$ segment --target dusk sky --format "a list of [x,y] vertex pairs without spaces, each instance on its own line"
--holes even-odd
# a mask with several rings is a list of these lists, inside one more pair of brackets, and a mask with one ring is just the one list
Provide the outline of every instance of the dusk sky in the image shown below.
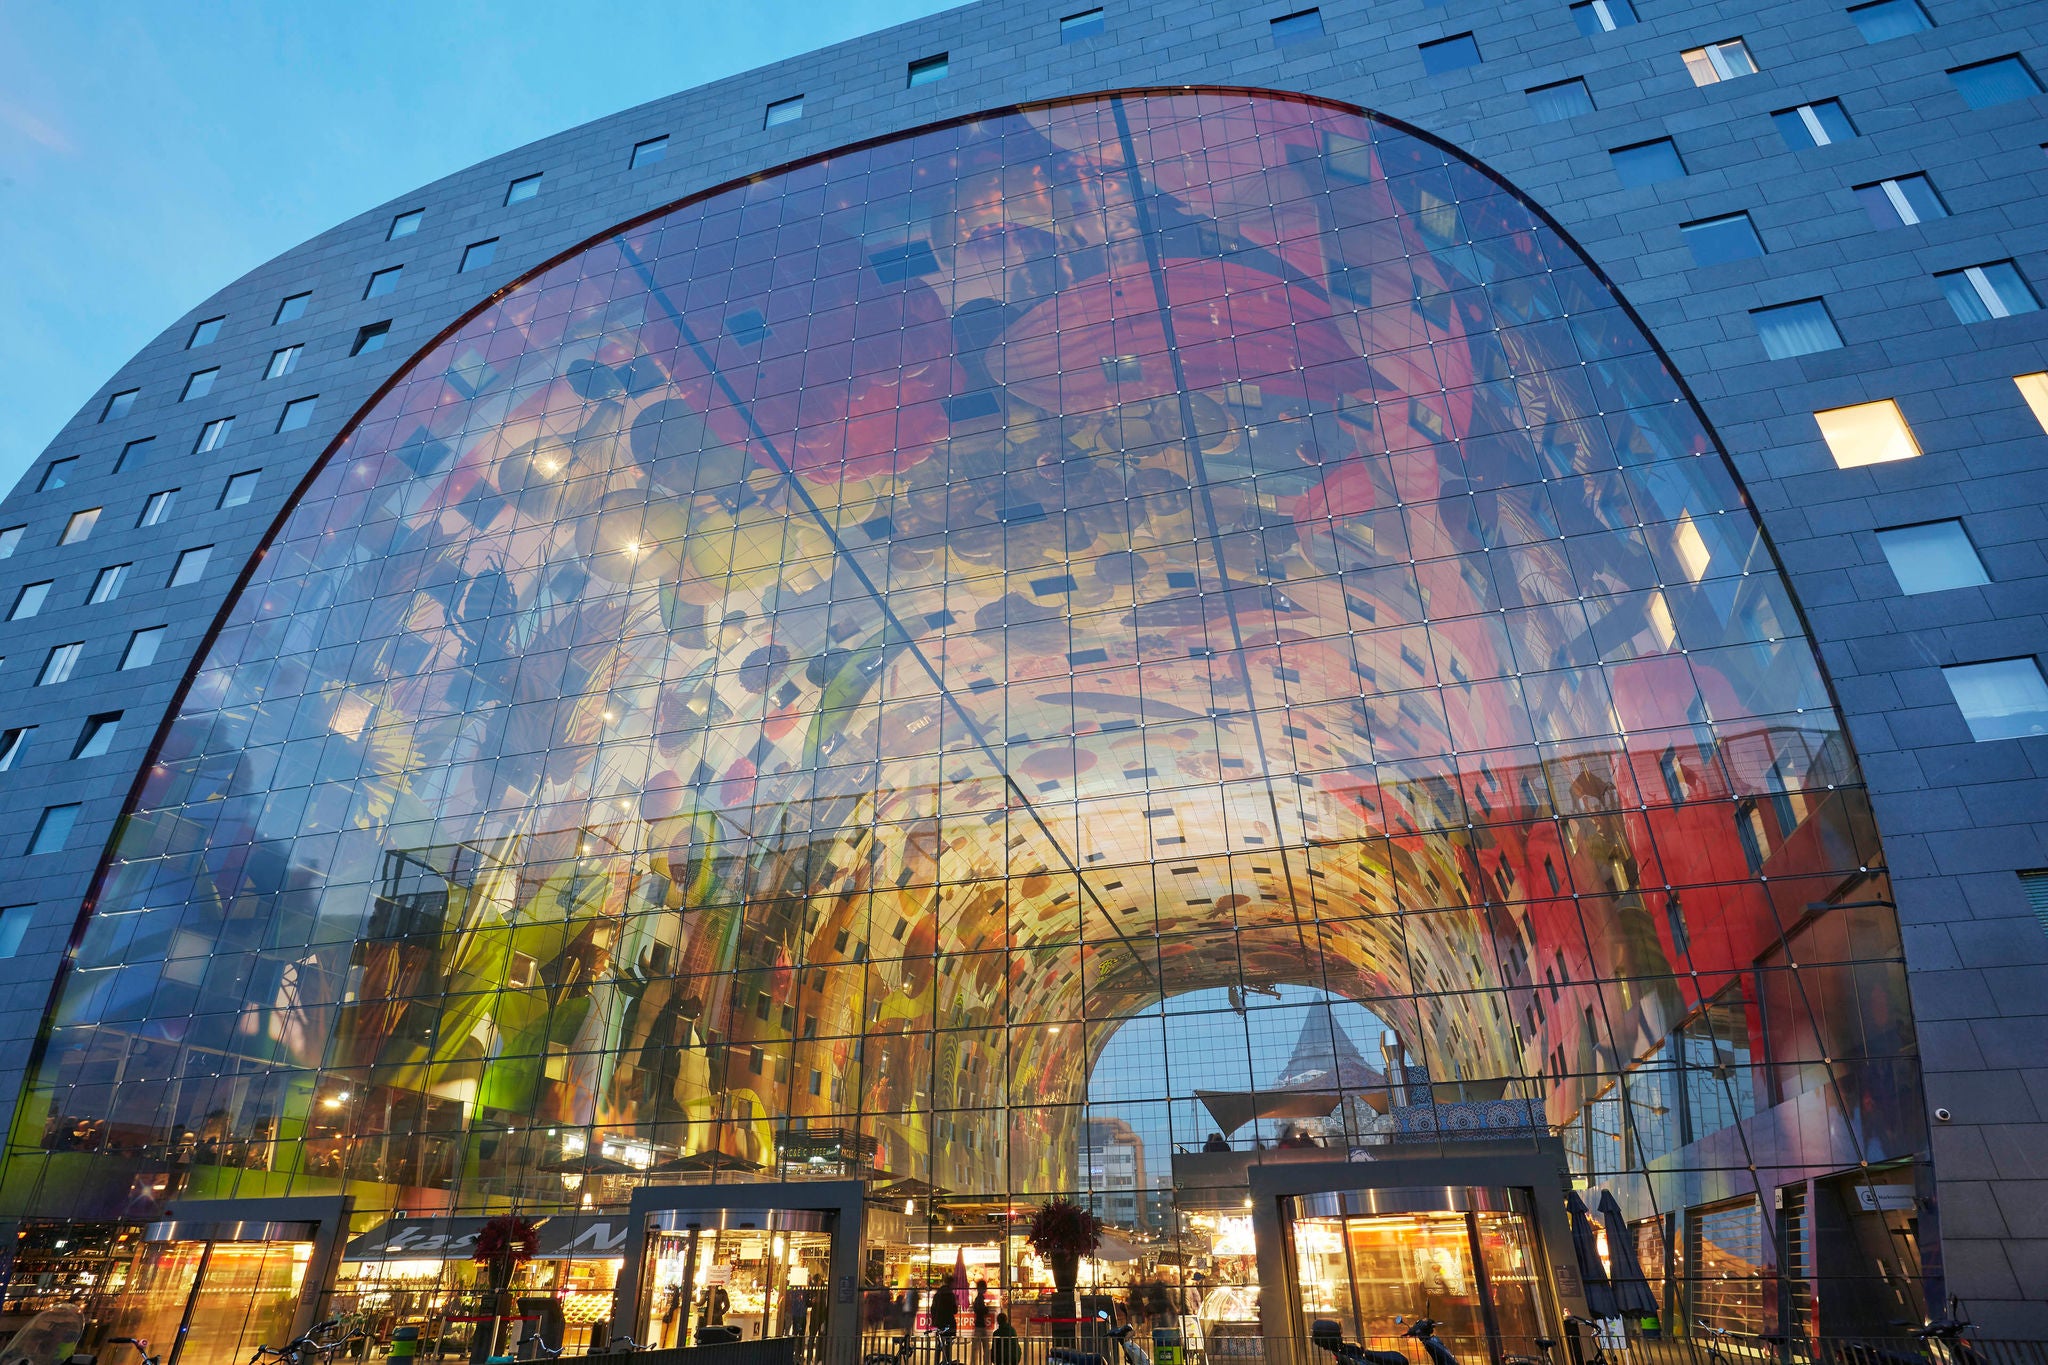
[[0,488],[8,488],[117,368],[189,308],[271,257],[373,204],[524,143],[686,88],[947,8],[943,0],[754,0],[742,5],[479,3],[475,0],[416,5],[377,0],[311,5],[108,3],[73,5],[20,0],[0,8],[0,299]]

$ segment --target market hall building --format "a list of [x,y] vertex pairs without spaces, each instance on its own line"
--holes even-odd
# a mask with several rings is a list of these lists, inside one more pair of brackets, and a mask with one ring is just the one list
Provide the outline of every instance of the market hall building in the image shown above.
[[1307,1361],[1313,1319],[1377,1340],[1426,1314],[1461,1361],[1500,1361],[1592,1310],[1632,1339],[1892,1336],[1957,1295],[1988,1337],[2048,1335],[2041,739],[2048,163],[2042,7],[1947,0],[1255,5],[984,1],[565,131],[372,209],[224,287],[113,375],[0,507],[0,835],[10,1261],[1,1328],[149,1337],[178,1365],[236,1360],[332,1313],[466,1354],[490,1313],[471,1251],[486,1218],[516,1212],[541,1232],[513,1292],[556,1342],[676,1344],[714,1318],[834,1363],[922,1321],[947,1282],[1043,1336],[1059,1302],[1022,1232],[1033,1207],[1065,1195],[1107,1223],[1080,1289],[1207,1360]]

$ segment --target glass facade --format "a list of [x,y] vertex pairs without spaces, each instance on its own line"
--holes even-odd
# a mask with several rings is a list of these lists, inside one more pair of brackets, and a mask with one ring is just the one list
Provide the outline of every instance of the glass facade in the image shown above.
[[1246,1319],[1256,1270],[1237,1199],[1189,1195],[1199,1159],[1284,1143],[1351,1151],[1549,1137],[1659,1245],[1731,1246],[1706,1206],[1773,1207],[1777,1186],[1914,1157],[1925,1141],[1898,937],[1859,776],[1800,621],[1720,450],[1631,315],[1547,220],[1461,155],[1366,115],[1289,97],[1194,91],[1095,98],[984,116],[797,164],[623,228],[506,292],[422,356],[347,432],[287,517],[205,653],[104,870],[9,1144],[6,1213],[125,1227],[181,1199],[349,1192],[360,1230],[389,1215],[602,1210],[645,1183],[859,1175],[877,1191],[866,1230],[879,1283],[953,1263],[960,1226],[996,1227],[990,1282],[1029,1282],[1005,1216],[1055,1192],[1093,1201],[1130,1255],[1089,1272],[1175,1283],[1212,1323]]

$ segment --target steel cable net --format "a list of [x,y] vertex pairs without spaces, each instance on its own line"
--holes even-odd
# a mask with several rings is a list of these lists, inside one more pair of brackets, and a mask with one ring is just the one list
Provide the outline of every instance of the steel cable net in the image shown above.
[[[566,1205],[674,1170],[830,1168],[996,1200],[1074,1189],[1093,1066],[1117,1031],[1228,991],[1243,1047],[1233,1059],[1177,1057],[1156,1021],[1156,1076],[1125,1075],[1117,1112],[1165,1142],[1199,1145],[1212,1121],[1182,1086],[1331,1090],[1327,1140],[1358,1144],[1472,1128],[1563,1133],[1583,1174],[1641,1171],[1744,1190],[1753,1174],[1907,1155],[1921,1143],[1911,1028],[1876,834],[1810,645],[1724,458],[1638,326],[1571,246],[1505,187],[1453,152],[1362,114],[1288,97],[1192,92],[1104,97],[983,116],[765,174],[611,235],[508,291],[428,352],[348,432],[281,526],[198,669],[112,855],[12,1138],[8,1204],[52,1216],[140,1216],[177,1197],[342,1189],[407,1210]],[[1388,1035],[1333,1042],[1321,1079],[1261,1074],[1261,1028],[1285,1051],[1323,1000],[1365,1011]]]

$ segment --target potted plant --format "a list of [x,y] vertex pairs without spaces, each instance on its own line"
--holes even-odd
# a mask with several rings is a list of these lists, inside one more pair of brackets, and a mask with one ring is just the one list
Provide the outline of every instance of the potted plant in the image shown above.
[[501,1214],[488,1220],[477,1234],[473,1248],[473,1259],[486,1273],[491,1291],[492,1326],[482,1353],[472,1350],[472,1359],[482,1361],[499,1354],[499,1338],[509,1305],[508,1292],[515,1270],[534,1258],[539,1246],[538,1224],[515,1214]]
[[1056,1291],[1070,1295],[1077,1285],[1079,1259],[1096,1251],[1101,1242],[1103,1227],[1101,1220],[1089,1210],[1069,1200],[1057,1197],[1038,1207],[1032,1215],[1026,1236],[1027,1243],[1051,1267]]

